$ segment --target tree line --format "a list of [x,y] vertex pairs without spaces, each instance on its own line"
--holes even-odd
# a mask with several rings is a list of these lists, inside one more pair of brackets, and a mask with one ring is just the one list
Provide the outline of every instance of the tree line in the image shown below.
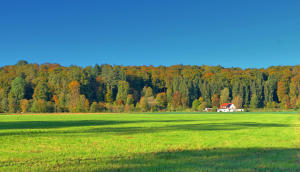
[[58,64],[31,64],[26,61],[22,60],[15,65],[5,66],[0,68],[0,112],[9,112],[13,113],[20,112],[125,112],[141,111],[143,112],[154,111],[184,111],[188,110],[197,111],[201,111],[207,107],[217,108],[220,104],[232,102],[239,108],[255,109],[256,108],[267,108],[296,109],[300,108],[300,66],[275,66],[264,69],[256,69],[226,68],[219,66],[192,66],[188,65],[160,66],[156,67],[152,66],[127,66],[97,65],[84,67],[74,66],[65,67]]

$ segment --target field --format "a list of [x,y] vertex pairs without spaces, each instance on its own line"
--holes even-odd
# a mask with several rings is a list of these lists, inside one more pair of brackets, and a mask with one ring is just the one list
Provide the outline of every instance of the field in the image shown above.
[[100,114],[16,115],[0,115],[0,171],[171,171],[296,171],[300,171],[300,152],[299,143],[300,139],[299,118],[298,113],[234,113],[230,114],[224,113],[201,113],[146,113],[144,114]]

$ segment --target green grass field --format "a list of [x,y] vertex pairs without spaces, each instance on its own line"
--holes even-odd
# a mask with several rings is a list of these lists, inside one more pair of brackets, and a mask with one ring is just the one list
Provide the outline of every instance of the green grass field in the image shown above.
[[216,114],[210,113],[203,114],[191,113],[147,113],[145,114],[96,114],[54,115],[0,115],[0,171],[171,171],[292,171],[300,171],[300,157],[299,138],[300,134],[299,123],[299,115],[295,113],[264,114],[260,113],[220,113]]

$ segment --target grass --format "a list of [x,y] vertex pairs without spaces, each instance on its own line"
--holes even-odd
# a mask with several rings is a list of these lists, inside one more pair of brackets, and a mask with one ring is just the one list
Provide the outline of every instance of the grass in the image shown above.
[[53,115],[0,115],[0,171],[171,171],[296,171],[300,171],[300,157],[299,138],[300,134],[299,123],[299,115],[295,113],[231,113],[205,113],[201,114],[195,113],[148,113],[144,114],[97,114]]

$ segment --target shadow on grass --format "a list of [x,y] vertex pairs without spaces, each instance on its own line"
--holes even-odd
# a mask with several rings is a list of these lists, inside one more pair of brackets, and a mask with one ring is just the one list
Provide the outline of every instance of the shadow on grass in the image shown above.
[[[293,124],[264,123],[248,122],[208,123],[202,123],[194,124],[200,120],[195,121],[191,120],[158,120],[154,121],[150,120],[142,121],[108,121],[94,120],[90,121],[35,121],[13,122],[0,122],[0,130],[3,129],[47,129],[67,127],[94,126],[91,128],[87,128],[59,130],[41,130],[31,131],[21,130],[10,132],[0,132],[0,136],[19,135],[23,135],[36,136],[45,135],[68,136],[68,134],[71,136],[83,134],[87,134],[108,133],[122,135],[128,135],[144,133],[149,133],[175,131],[226,131],[247,129],[251,128],[255,128],[286,127],[299,127],[299,125]],[[130,126],[118,127],[113,124],[141,123],[145,123],[147,122],[155,122],[166,123],[159,126],[142,126],[140,125],[129,127]],[[187,123],[178,125],[177,122],[194,122],[192,123]],[[105,126],[110,125],[112,126]]]
[[199,131],[213,131],[224,130],[222,131],[231,130],[238,130],[250,128],[259,128],[280,127],[296,127],[299,125],[287,124],[268,123],[242,122],[238,122],[234,123],[207,123],[193,124],[171,125],[164,126],[158,127],[120,127],[106,128],[104,127],[100,128],[96,128],[85,131],[88,132],[107,132],[123,134],[127,134],[146,133],[158,132],[171,131],[186,130],[186,131],[190,130]]
[[[178,148],[159,152],[145,153],[129,154],[125,156],[115,156],[104,158],[97,154],[92,157],[83,158],[81,157],[67,158],[55,162],[51,161],[34,161],[30,162],[34,166],[33,170],[30,166],[26,165],[28,162],[20,163],[17,171],[28,168],[28,171],[92,171],[121,172],[193,172],[206,171],[210,172],[219,171],[252,171],[266,171],[275,172],[279,171],[292,172],[300,171],[300,148],[217,148],[198,150],[182,150]],[[0,162],[0,166],[4,167],[8,167],[12,165],[12,162]]]
[[[127,121],[122,121],[102,120],[69,120],[67,121],[14,121],[0,122],[0,130],[3,129],[45,129],[58,128],[71,127],[92,126],[117,125],[116,124],[136,123],[163,122],[191,122],[196,120],[147,120]],[[202,120],[198,120],[196,121],[200,121]]]
[[96,120],[88,120],[74,121],[68,120],[70,121],[14,121],[4,122],[0,122],[0,129],[44,129],[69,127],[84,126],[90,126],[105,125],[109,125],[118,124],[127,123],[127,121],[116,121]]
[[168,171],[172,172],[177,171],[246,171],[300,171],[300,149],[298,148],[291,149],[279,148],[215,148],[217,149],[205,150],[171,150],[163,152],[132,155],[134,156],[116,158],[110,162],[111,168],[101,169],[94,170],[103,170],[111,172],[116,171]]

